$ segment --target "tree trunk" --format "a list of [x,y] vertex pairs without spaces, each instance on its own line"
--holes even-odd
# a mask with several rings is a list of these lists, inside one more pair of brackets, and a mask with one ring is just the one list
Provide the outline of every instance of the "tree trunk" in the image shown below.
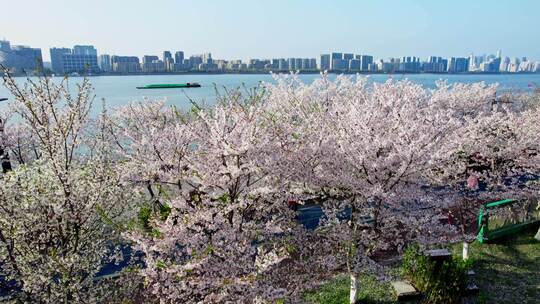
[[4,127],[4,123],[3,119],[0,119],[0,160],[3,174],[9,172],[13,169],[12,168],[7,149],[5,145],[6,141],[5,138]]
[[469,243],[466,241],[463,242],[463,247],[462,256],[464,261],[468,260],[469,256]]
[[359,285],[358,274],[351,272],[350,275],[350,304],[354,304],[357,302],[359,290]]

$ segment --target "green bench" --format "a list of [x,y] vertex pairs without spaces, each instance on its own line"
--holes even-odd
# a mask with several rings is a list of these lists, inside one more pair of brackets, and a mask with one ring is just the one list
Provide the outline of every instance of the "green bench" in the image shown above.
[[478,233],[476,238],[480,243],[484,243],[506,236],[514,234],[522,230],[535,225],[540,224],[540,210],[538,210],[537,203],[531,200],[504,199],[502,200],[483,204],[479,211],[478,222]]

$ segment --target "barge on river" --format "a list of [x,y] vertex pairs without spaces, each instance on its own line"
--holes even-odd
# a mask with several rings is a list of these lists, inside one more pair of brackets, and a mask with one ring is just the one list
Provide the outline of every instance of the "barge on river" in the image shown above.
[[195,83],[191,83],[171,84],[150,84],[143,86],[137,87],[137,89],[160,89],[179,88],[191,88],[200,87],[202,86],[198,83],[194,82]]

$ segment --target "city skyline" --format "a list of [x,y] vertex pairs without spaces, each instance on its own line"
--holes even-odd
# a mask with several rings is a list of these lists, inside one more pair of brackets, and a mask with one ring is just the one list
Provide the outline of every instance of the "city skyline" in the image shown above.
[[[540,42],[534,39],[538,35],[540,2],[534,1],[458,1],[335,1],[331,3],[320,1],[233,1],[236,5],[214,1],[154,1],[151,6],[141,1],[93,1],[90,6],[88,2],[51,0],[45,3],[33,0],[22,3],[10,3],[10,9],[25,12],[25,16],[7,14],[0,21],[0,37],[9,40],[14,44],[27,44],[46,50],[53,47],[85,43],[97,46],[102,53],[135,55],[160,54],[163,49],[180,49],[191,54],[211,51],[216,57],[234,59],[289,57],[316,57],[321,53],[329,53],[335,49],[357,53],[378,54],[378,59],[410,54],[424,58],[436,54],[443,57],[487,54],[501,48],[508,57],[518,57],[525,54],[532,59],[540,60]],[[41,10],[29,10],[26,8],[40,5]],[[50,61],[49,54],[44,51],[43,60]]]
[[245,61],[216,58],[209,52],[201,54],[187,54],[182,50],[178,50],[173,53],[169,50],[164,50],[161,57],[155,55],[145,55],[141,57],[121,54],[102,54],[92,45],[76,45],[72,48],[62,47],[54,47],[49,50],[51,62],[44,62],[41,49],[18,45],[12,45],[10,41],[0,40],[0,63],[15,73],[52,73],[60,75],[71,74],[105,74],[110,73],[121,74],[161,73],[210,72],[226,73],[231,72],[280,72],[291,71],[314,72],[318,71],[343,72],[394,73],[499,73],[540,72],[540,62],[526,57],[513,57],[503,56],[501,50],[489,55],[471,55],[467,57],[445,57],[433,55],[424,60],[416,56],[405,56],[382,59],[369,54],[361,54],[337,52],[322,54],[318,58],[252,58]]

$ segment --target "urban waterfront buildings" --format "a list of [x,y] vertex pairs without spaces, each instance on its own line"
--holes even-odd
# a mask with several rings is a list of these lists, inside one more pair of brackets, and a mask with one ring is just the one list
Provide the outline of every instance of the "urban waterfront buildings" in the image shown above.
[[97,50],[91,45],[75,45],[73,48],[73,55],[82,55],[97,56]]
[[319,69],[323,71],[326,70],[330,70],[331,66],[331,58],[329,54],[322,54],[321,56],[320,54]]
[[[407,56],[376,60],[373,55],[337,52],[333,52],[320,55],[319,59],[298,57],[265,59],[253,58],[246,61],[234,60],[215,59],[210,52],[188,56],[182,51],[172,52],[168,50],[163,51],[160,57],[156,55],[144,55],[141,62],[137,56],[124,56],[100,54],[93,45],[76,45],[72,48],[50,48],[50,54],[51,60],[50,69],[53,73],[61,75],[68,74],[87,74],[110,73],[124,74],[139,73],[171,73],[204,72],[231,73],[244,72],[286,72],[290,71],[309,72],[325,71],[351,73],[470,73],[502,73],[540,72],[540,62],[529,60],[525,57],[504,57],[499,49],[496,54],[478,56],[473,54],[467,57],[455,57],[445,58],[433,55],[423,59],[416,56]],[[22,46],[11,46],[8,41],[0,41],[0,63],[17,72],[32,72],[44,70],[40,49],[31,48]]]
[[177,51],[175,54],[175,63],[177,63],[182,64],[184,60],[184,52],[182,51]]
[[12,46],[9,41],[0,40],[0,63],[9,69],[18,72],[27,71],[25,72],[38,71],[43,71],[43,61],[42,56],[41,49],[37,48],[33,48],[26,46],[14,45]]
[[103,54],[99,56],[99,62],[98,60],[99,67],[102,72],[108,73],[112,71],[112,69],[111,56],[107,54]]
[[98,65],[98,60],[97,51],[92,45],[75,45],[73,49],[63,48],[51,48],[50,51],[51,61],[53,72],[59,74],[72,74],[70,73],[86,74],[99,73],[100,69]]
[[427,61],[422,63],[422,69],[424,72],[431,73],[443,73],[447,71],[448,64],[448,60],[443,58],[439,56],[430,56]]
[[137,73],[141,72],[141,68],[139,58],[135,56],[122,56],[112,55],[111,60],[112,71],[116,73],[121,73],[126,74],[133,73]]
[[[147,73],[162,73],[166,71],[166,64],[164,60],[160,60],[158,56],[152,55],[145,55],[142,59],[142,72]],[[164,52],[164,56],[163,58],[168,61],[173,57],[169,57],[171,53],[165,54]]]
[[374,57],[369,55],[358,55],[357,54],[356,59],[360,60],[360,70],[363,71],[375,71],[375,68],[373,64]]
[[62,59],[63,69],[62,74],[77,73],[82,74],[97,73],[100,71],[98,66],[97,55],[69,54],[63,54]]
[[68,48],[51,48],[50,50],[51,64],[52,70],[54,73],[61,74],[63,73],[63,67],[62,56],[65,54],[71,54],[72,50]]
[[451,57],[449,61],[448,62],[448,69],[447,71],[451,73],[461,73],[468,72],[469,70],[469,58],[459,58]]

